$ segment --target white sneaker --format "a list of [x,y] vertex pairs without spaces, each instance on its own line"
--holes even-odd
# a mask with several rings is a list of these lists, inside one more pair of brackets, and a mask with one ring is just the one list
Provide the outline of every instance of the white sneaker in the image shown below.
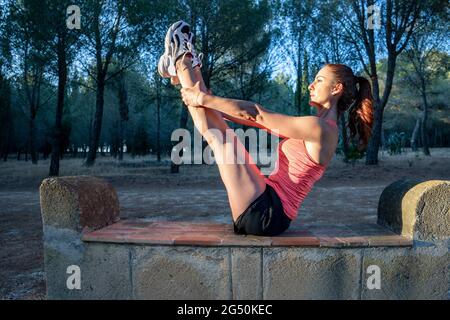
[[198,66],[200,69],[202,66],[203,53],[199,53],[198,56],[194,50],[193,55],[193,61],[192,66],[193,68]]
[[166,33],[165,42],[165,52],[160,58],[158,64],[158,72],[162,77],[167,78],[176,76],[176,71],[175,62],[181,57],[189,53],[192,57],[193,63],[193,67],[197,66],[201,66],[201,59],[202,55],[197,56],[193,43],[194,36],[190,31],[190,25],[183,21],[178,21],[172,25]]

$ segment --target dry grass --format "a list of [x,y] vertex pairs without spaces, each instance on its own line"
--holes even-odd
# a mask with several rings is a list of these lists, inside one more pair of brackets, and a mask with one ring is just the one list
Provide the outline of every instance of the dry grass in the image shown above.
[[[144,184],[148,182],[164,184],[166,182],[176,180],[182,181],[187,180],[200,183],[218,179],[219,174],[216,165],[183,165],[179,174],[175,175],[170,174],[170,158],[164,158],[161,162],[157,162],[154,156],[137,157],[133,158],[126,155],[122,163],[111,157],[99,156],[94,166],[88,167],[83,165],[85,159],[77,158],[71,158],[63,159],[60,163],[60,176],[88,175],[102,177],[123,186]],[[430,157],[424,156],[422,152],[412,152],[409,148],[399,155],[390,155],[386,152],[379,152],[379,166],[365,166],[363,158],[352,164],[344,163],[340,155],[335,156],[326,173],[328,177],[341,177],[342,174],[347,175],[352,171],[373,174],[372,179],[383,181],[386,176],[391,175],[393,170],[405,170],[404,175],[414,175],[415,169],[426,170],[429,165],[431,170],[445,171],[450,156],[450,148],[432,148]],[[12,158],[5,162],[0,162],[0,190],[29,189],[36,189],[42,180],[48,177],[50,160],[39,160],[38,164],[34,165],[29,161],[18,161]]]

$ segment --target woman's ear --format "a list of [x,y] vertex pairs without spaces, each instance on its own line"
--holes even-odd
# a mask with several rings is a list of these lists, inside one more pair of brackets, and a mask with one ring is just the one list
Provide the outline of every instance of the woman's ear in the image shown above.
[[344,90],[343,84],[341,83],[337,83],[333,89],[332,92],[333,95],[342,94]]

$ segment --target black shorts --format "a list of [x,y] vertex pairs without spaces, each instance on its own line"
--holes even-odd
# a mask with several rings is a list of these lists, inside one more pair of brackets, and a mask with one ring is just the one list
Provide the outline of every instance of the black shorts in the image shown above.
[[263,236],[276,236],[287,230],[290,225],[291,221],[285,214],[282,205],[281,200],[275,190],[271,186],[267,185],[265,191],[255,200],[249,206],[238,218],[234,225],[234,232],[237,234],[245,234]]

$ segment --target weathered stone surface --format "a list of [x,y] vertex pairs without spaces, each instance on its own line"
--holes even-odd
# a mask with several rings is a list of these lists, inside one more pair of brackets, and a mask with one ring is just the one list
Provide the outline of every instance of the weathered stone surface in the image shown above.
[[[147,224],[128,222],[93,232],[118,220],[119,206],[115,190],[104,181],[89,176],[45,179],[40,188],[44,235],[44,254],[48,299],[292,299],[447,299],[449,294],[450,272],[449,267],[450,181],[399,181],[387,187],[380,199],[379,222],[399,233],[414,238],[412,248],[401,248],[398,236],[381,233],[373,228],[350,228],[343,233],[333,233],[336,228],[321,230],[320,245],[329,244],[328,248],[271,247],[272,240],[258,237],[250,239],[227,234],[228,227],[207,225],[197,226],[199,234],[187,239],[188,231],[192,232],[192,224],[187,224],[175,230],[165,223],[161,223],[159,235],[152,233]],[[366,268],[371,265],[378,265],[381,271],[381,290],[368,290]],[[68,290],[67,285],[67,266],[78,265],[81,271],[81,289]],[[393,245],[393,248],[330,248],[336,245],[335,238],[344,245]],[[178,246],[156,245],[147,241],[158,236],[169,244]],[[103,243],[106,234],[124,244]],[[82,234],[91,235],[90,242],[82,242]],[[146,245],[125,243],[132,236],[135,241]],[[187,240],[194,240],[195,246],[186,246]],[[212,237],[216,232],[221,238],[218,242]],[[287,245],[282,241],[277,245]],[[272,243],[277,244],[277,237]]]
[[[44,251],[44,259],[47,284],[47,299],[127,299],[131,297],[131,283],[129,263],[130,259],[129,250],[127,246],[99,243],[90,244],[82,243],[78,234],[72,230],[56,228],[49,226],[45,234]],[[68,267],[74,265],[80,267],[80,273],[81,289],[69,289],[67,285],[67,279],[73,274],[67,273]]]
[[245,248],[231,248],[231,274],[233,293],[233,299],[242,300],[259,300],[263,298],[262,285],[262,255],[263,248],[256,248],[249,247]]
[[67,280],[70,275],[67,272],[67,268],[72,265],[81,266],[85,249],[84,245],[81,241],[78,233],[69,229],[61,229],[44,225],[44,259],[46,283],[47,299],[82,299],[84,293],[80,290],[69,290],[67,287]]
[[417,218],[416,216],[415,232],[417,235],[416,239],[423,240],[441,240],[450,238],[450,181],[430,181],[426,184],[420,186],[421,190],[414,190],[416,193],[422,191],[422,196],[420,200],[418,200],[416,206],[413,202],[416,197],[416,195],[411,192],[406,195],[404,201],[404,206],[414,206],[410,209],[416,209]]
[[393,183],[386,188],[380,197],[378,209],[378,223],[391,229],[395,232],[418,240],[442,240],[450,238],[450,181],[433,180],[424,182],[419,180],[401,180]]
[[[450,258],[447,246],[436,246],[432,245],[428,247],[400,248],[370,248],[364,249],[364,254],[362,296],[363,299],[405,299],[411,300],[416,299],[447,299],[449,290],[450,278]],[[372,275],[367,273],[367,268],[371,265],[375,265],[380,268],[381,282],[381,289],[369,289],[367,285],[368,278]]]
[[133,298],[138,299],[231,299],[230,258],[230,248],[192,247],[166,247],[162,246],[150,247],[137,247],[133,247],[131,264],[132,270]]
[[264,293],[264,299],[358,299],[360,290],[361,250],[357,249],[350,250],[345,249],[282,248],[278,249],[272,248],[270,249],[264,249],[263,273]]
[[82,293],[84,299],[100,299],[105,300],[118,299],[123,300],[132,298],[131,270],[130,265],[131,256],[129,247],[125,245],[114,245],[102,243],[96,244],[87,244],[82,266]]
[[105,181],[96,177],[82,176],[76,176],[74,177],[69,177],[49,178],[44,180],[40,187],[40,198],[42,218],[44,226],[52,226],[60,228],[75,230],[79,232],[96,230],[113,223],[119,220],[119,204],[117,195],[113,187]]

